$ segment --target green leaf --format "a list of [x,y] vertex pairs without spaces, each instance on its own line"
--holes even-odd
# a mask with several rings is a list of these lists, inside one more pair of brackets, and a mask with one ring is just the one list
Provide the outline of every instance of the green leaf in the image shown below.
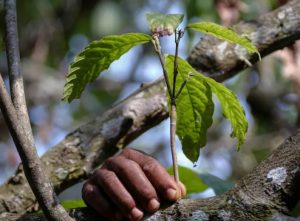
[[[214,105],[212,101],[212,92],[209,86],[201,75],[198,72],[196,75],[191,77],[176,100],[177,114],[177,128],[176,132],[182,144],[184,154],[193,162],[197,161],[200,151],[200,147],[203,147],[206,143],[206,134],[208,129],[212,123],[212,117],[214,109]],[[195,71],[185,60],[178,58],[178,74],[176,82],[176,88],[179,89],[182,84],[190,73],[194,73]],[[168,55],[166,58],[166,65],[168,76],[171,82],[173,82],[174,56]]]
[[224,180],[217,177],[211,174],[199,174],[200,177],[202,181],[203,182],[213,189],[216,195],[219,195],[225,192],[234,186],[234,184],[229,181]]
[[78,208],[85,207],[86,207],[86,205],[82,199],[77,199],[73,200],[65,200],[61,202],[62,206],[66,209]]
[[[205,184],[200,178],[198,173],[188,168],[182,166],[178,166],[178,170],[180,175],[180,181],[185,185],[187,192],[187,194],[196,193],[198,193],[208,189],[208,185]],[[168,173],[172,175],[174,174],[173,169],[171,166],[167,171],[168,171]]]
[[151,13],[147,13],[146,16],[148,23],[150,29],[152,33],[156,33],[160,35],[160,36],[171,35],[173,34],[176,29],[182,21],[184,16],[183,14],[171,14]]
[[76,98],[79,98],[87,83],[94,81],[98,77],[101,72],[109,67],[111,63],[118,59],[129,50],[133,47],[137,45],[146,43],[151,41],[152,37],[148,35],[140,33],[130,33],[122,35],[110,35],[96,41],[94,41],[85,48],[80,54],[75,57],[74,62],[70,66],[66,81],[64,88],[64,92],[63,99],[64,100],[69,102]]
[[260,59],[260,55],[257,49],[248,38],[242,36],[230,29],[214,23],[208,22],[202,22],[198,23],[188,24],[186,28],[192,29],[197,31],[206,33],[227,41],[238,44],[244,47],[251,53],[257,53]]
[[[212,122],[212,117],[214,106],[211,93],[215,93],[220,102],[224,116],[230,121],[232,129],[231,136],[237,138],[238,142],[237,147],[239,148],[244,143],[245,137],[247,131],[248,125],[244,110],[236,96],[233,92],[226,88],[223,84],[219,83],[212,79],[204,76],[199,73],[184,60],[178,57],[178,73],[176,85],[177,92],[183,82],[189,74],[194,74],[189,79],[186,85],[179,96],[176,101],[177,107],[177,133],[182,144],[184,153],[191,161],[195,162],[199,156],[199,147],[203,147],[206,143],[206,133]],[[168,76],[171,83],[173,80],[173,68],[174,56],[168,55],[166,61]]]
[[238,140],[238,150],[243,143],[244,143],[246,132],[247,132],[248,124],[245,114],[245,112],[238,99],[235,94],[223,85],[210,78],[204,77],[206,78],[206,82],[210,85],[211,88],[213,93],[217,96],[220,102],[224,116],[230,121],[233,130],[231,134],[232,137],[236,137]]

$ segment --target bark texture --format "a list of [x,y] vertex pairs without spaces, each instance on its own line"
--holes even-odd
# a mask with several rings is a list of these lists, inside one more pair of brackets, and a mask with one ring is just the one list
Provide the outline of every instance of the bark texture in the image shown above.
[[4,0],[5,35],[5,39],[9,74],[9,78],[11,94],[11,99],[7,92],[1,77],[0,78],[1,95],[0,107],[7,124],[24,167],[24,173],[33,192],[39,204],[49,221],[74,221],[69,216],[65,209],[59,204],[53,187],[52,186],[49,177],[43,171],[42,164],[36,150],[27,109],[23,83],[23,78],[20,69],[20,59],[18,43],[17,18],[16,11],[16,0]]
[[[300,4],[298,0],[294,0],[270,13],[265,14],[252,21],[241,22],[231,28],[237,32],[247,37],[252,41],[259,51],[262,57],[267,55],[277,50],[287,46],[287,42],[293,42],[300,38]],[[205,35],[192,51],[187,59],[192,66],[204,74],[213,78],[218,81],[222,81],[231,77],[239,71],[248,67],[248,60],[253,64],[259,59],[257,54],[248,54],[246,50],[240,46],[228,43],[211,36]]]
[[[180,200],[172,205],[165,205],[165,208],[144,219],[145,221],[164,220],[176,220],[189,221],[200,220],[205,221],[212,220],[229,221],[282,220],[300,220],[293,218],[287,216],[299,200],[300,196],[300,129],[294,135],[288,138],[265,160],[250,173],[243,178],[230,190],[219,196],[199,200],[185,199]],[[72,210],[69,213],[78,221],[86,220],[95,221],[99,218],[93,210],[87,208],[82,209]],[[23,221],[39,221],[46,220],[42,216],[26,216],[21,219]]]
[[[149,85],[143,86],[135,93],[91,122],[82,126],[71,133],[60,143],[47,152],[42,158],[47,173],[51,176],[55,189],[58,193],[70,186],[84,179],[99,165],[108,157],[116,153],[120,148],[124,148],[127,144],[142,133],[168,117],[163,83],[161,80]],[[289,159],[284,155],[280,161],[271,168],[271,160],[259,167],[255,173],[251,173],[240,182],[237,187],[218,198],[214,198],[196,201],[182,200],[177,203],[158,212],[147,220],[177,220],[190,220],[194,217],[207,217],[208,211],[213,212],[210,220],[218,220],[219,215],[223,213],[222,220],[231,220],[242,211],[246,212],[243,217],[254,217],[260,214],[267,218],[274,216],[283,218],[282,213],[287,213],[293,205],[287,205],[292,198],[292,204],[299,198],[299,194],[296,190],[295,181],[299,185],[299,154],[298,134],[288,142],[297,143],[294,145],[290,144],[291,150],[290,154],[297,158]],[[254,41],[262,55],[265,56],[275,50],[291,44],[300,37],[300,0],[294,0],[272,12],[266,14],[250,22],[241,22],[235,26],[235,30],[244,30],[249,38]],[[206,36],[194,49],[188,59],[191,64],[206,74],[220,81],[225,80],[246,67],[245,60],[249,60],[253,63],[258,59],[256,55],[251,55],[237,47],[217,40],[213,37]],[[0,220],[14,220],[26,211],[34,210],[37,206],[23,173],[21,165],[16,174],[0,187]],[[286,172],[287,176],[280,185],[272,182],[277,177],[270,174],[271,180],[266,183],[266,176],[269,172],[279,167],[286,168],[277,170]],[[93,220],[94,213],[87,213],[88,209],[83,209],[74,214],[85,219],[75,218],[79,220]],[[286,167],[289,162],[296,168],[294,178],[289,177],[293,174],[291,167]],[[283,155],[278,150],[275,155]],[[272,154],[274,160],[280,160]],[[216,43],[216,46],[207,46]],[[279,148],[282,152],[285,148]],[[256,182],[250,182],[252,178]],[[37,218],[31,220],[42,220]],[[260,220],[255,218],[250,220]]]
[[[108,157],[113,155],[138,136],[148,129],[156,125],[168,116],[166,100],[164,99],[165,93],[162,81],[151,84],[141,86],[141,89],[114,107],[104,113],[98,118],[93,121],[82,126],[71,133],[60,143],[51,149],[41,158],[44,165],[45,171],[51,178],[55,189],[57,193],[82,180],[87,178],[88,175]],[[0,220],[14,220],[27,211],[35,211],[38,207],[24,174],[22,165],[20,165],[15,175],[8,180],[5,184],[0,187]]]

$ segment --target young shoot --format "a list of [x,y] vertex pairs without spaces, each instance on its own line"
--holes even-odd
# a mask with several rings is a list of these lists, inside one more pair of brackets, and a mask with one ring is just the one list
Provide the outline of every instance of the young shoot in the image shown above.
[[[151,35],[140,33],[131,33],[120,35],[109,35],[99,40],[93,41],[80,53],[75,58],[69,69],[64,90],[63,100],[70,102],[75,98],[79,98],[86,85],[96,79],[100,73],[109,68],[110,64],[118,59],[134,46],[151,42],[160,62],[167,90],[166,97],[167,95],[170,120],[170,140],[173,163],[173,169],[176,182],[179,182],[179,178],[176,153],[175,138],[177,134],[181,142],[184,154],[194,163],[198,160],[200,152],[200,148],[206,146],[206,134],[213,121],[212,117],[214,109],[212,94],[216,95],[220,102],[224,116],[230,121],[232,128],[231,136],[238,138],[237,146],[238,150],[244,141],[248,125],[244,111],[235,94],[221,84],[199,73],[183,59],[178,54],[180,43],[186,29],[202,32],[241,46],[248,50],[249,55],[256,52],[260,58],[259,52],[249,39],[238,34],[232,30],[213,23],[205,22],[195,23],[187,25],[185,29],[181,30],[177,29],[183,18],[183,14],[170,14],[150,13],[146,15],[150,30],[153,33]],[[174,35],[175,50],[174,55],[163,55],[160,38]]]

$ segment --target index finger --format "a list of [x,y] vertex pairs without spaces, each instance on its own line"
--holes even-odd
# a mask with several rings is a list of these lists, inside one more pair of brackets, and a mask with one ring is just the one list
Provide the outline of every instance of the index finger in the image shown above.
[[125,157],[131,160],[136,162],[142,169],[149,180],[158,192],[162,195],[164,199],[171,201],[175,201],[180,198],[186,193],[180,189],[182,189],[167,172],[159,163],[158,161],[157,161],[153,158],[136,150],[130,149],[125,149],[121,154]]

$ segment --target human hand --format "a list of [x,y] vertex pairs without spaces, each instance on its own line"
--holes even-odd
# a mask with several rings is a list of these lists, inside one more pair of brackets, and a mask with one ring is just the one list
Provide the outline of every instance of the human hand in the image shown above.
[[152,213],[158,210],[162,201],[169,201],[173,202],[186,195],[185,186],[181,183],[177,185],[173,177],[169,175],[163,167],[153,158],[139,151],[131,149],[125,149],[118,155],[107,159],[102,167],[96,170],[92,176],[85,183],[82,190],[82,196],[86,203],[97,211],[97,212],[108,220],[115,221],[125,220],[140,221],[144,215],[144,211]]

